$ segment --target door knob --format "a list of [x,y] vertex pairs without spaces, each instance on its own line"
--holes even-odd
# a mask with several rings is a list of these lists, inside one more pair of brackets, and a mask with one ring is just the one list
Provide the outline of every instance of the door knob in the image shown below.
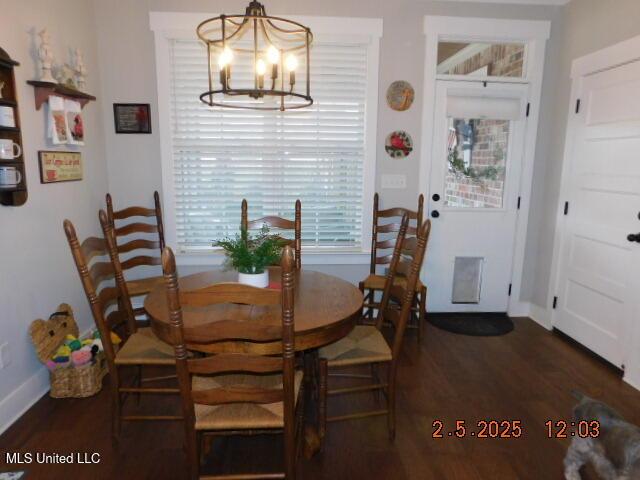
[[436,193],[435,195],[434,193],[432,197],[433,201],[437,201],[436,202],[440,200],[440,195]]
[[438,218],[440,215],[438,211],[437,210],[433,210],[431,213],[431,217],[434,218]]
[[630,234],[627,236],[627,240],[630,242],[635,242],[640,243],[640,233],[636,234]]

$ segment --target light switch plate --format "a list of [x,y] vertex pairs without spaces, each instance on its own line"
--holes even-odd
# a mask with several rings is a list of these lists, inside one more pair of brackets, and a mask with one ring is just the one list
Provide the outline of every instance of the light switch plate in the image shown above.
[[402,189],[406,188],[406,175],[402,174],[383,174],[381,178],[381,187],[384,189]]
[[9,349],[9,344],[10,343],[6,342],[0,345],[0,369],[6,368],[10,365],[11,361]]

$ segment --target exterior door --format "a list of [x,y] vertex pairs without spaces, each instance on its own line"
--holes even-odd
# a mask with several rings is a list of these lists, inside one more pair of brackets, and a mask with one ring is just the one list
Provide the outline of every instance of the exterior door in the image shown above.
[[633,320],[640,310],[640,234],[640,170],[640,62],[636,62],[580,78],[578,87],[580,102],[572,118],[573,138],[568,139],[568,160],[564,188],[564,221],[559,261],[557,297],[553,320],[556,327],[617,366],[623,367],[629,346],[628,341],[633,335]]
[[433,226],[424,276],[429,288],[429,310],[437,312],[458,311],[505,312],[508,306],[523,151],[528,84],[494,83],[438,80],[434,116],[434,135],[430,184],[429,212]]

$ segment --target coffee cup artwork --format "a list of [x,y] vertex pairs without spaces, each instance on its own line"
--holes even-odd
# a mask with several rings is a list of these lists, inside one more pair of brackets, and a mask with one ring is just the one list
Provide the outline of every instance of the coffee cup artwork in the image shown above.
[[39,151],[39,158],[41,183],[46,184],[52,183],[82,180],[83,174],[83,167],[81,153],[77,152],[51,151]]
[[5,188],[14,188],[20,184],[22,180],[22,175],[20,171],[15,167],[11,166],[0,166],[0,189]]
[[9,106],[0,106],[0,127],[16,127],[13,107]]
[[12,160],[17,158],[21,156],[22,150],[19,144],[15,143],[10,139],[0,139],[0,159],[5,160]]

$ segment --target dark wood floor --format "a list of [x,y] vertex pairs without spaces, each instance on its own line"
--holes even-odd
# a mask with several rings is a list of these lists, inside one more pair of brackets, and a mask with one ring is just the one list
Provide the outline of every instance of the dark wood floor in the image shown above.
[[[397,440],[389,444],[384,418],[380,417],[330,425],[325,450],[311,460],[299,460],[299,479],[322,479],[521,479],[542,480],[562,478],[562,460],[569,441],[546,438],[545,420],[569,419],[574,401],[570,393],[572,389],[579,389],[610,404],[633,422],[640,423],[640,393],[623,383],[618,372],[558,335],[548,332],[527,319],[515,319],[516,329],[506,336],[486,338],[453,335],[428,325],[422,346],[418,347],[412,331],[406,339],[399,375]],[[120,449],[116,452],[109,444],[108,391],[103,390],[97,397],[81,400],[53,400],[45,396],[0,438],[0,471],[6,470],[4,452],[99,452],[101,463],[95,466],[27,465],[28,479],[183,479],[184,461],[181,449],[182,432],[180,424],[126,424]],[[279,437],[216,441],[207,459],[207,469],[278,468],[281,454]],[[470,431],[480,419],[521,420],[524,432],[520,439],[432,438],[432,422],[441,419],[449,429],[458,420],[465,420]],[[140,407],[165,412],[177,407],[177,400],[160,401],[142,400]],[[335,411],[362,403],[335,397],[331,405]],[[596,478],[588,472],[584,478]]]

